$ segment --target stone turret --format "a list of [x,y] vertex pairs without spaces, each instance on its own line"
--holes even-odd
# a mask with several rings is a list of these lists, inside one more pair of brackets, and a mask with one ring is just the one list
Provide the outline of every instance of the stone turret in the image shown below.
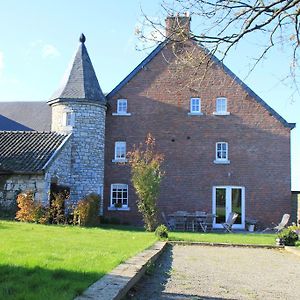
[[105,131],[106,99],[100,87],[92,64],[85,46],[85,36],[82,34],[80,38],[80,44],[77,52],[72,62],[63,79],[60,87],[49,100],[48,103],[52,109],[52,131],[64,133],[72,132],[71,141],[70,192],[71,199],[76,202],[88,194],[94,192],[102,195],[103,184],[104,180],[104,153]]

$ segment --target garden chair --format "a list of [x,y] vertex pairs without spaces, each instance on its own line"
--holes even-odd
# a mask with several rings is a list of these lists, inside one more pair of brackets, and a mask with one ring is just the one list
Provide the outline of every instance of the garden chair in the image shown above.
[[187,212],[185,211],[178,211],[174,214],[175,224],[175,229],[177,230],[184,231],[186,230],[186,226],[187,216],[186,218]]
[[289,219],[290,219],[290,215],[288,214],[284,214],[280,223],[277,226],[274,222],[273,224],[276,225],[275,227],[271,228],[267,228],[263,230],[263,232],[270,231],[276,231],[274,232],[278,233],[284,229],[288,223]]
[[161,212],[162,217],[165,225],[166,225],[168,229],[172,231],[173,230],[175,230],[175,219],[173,218],[171,218],[168,220],[164,212]]
[[222,223],[223,228],[224,226],[225,232],[233,233],[232,232],[232,227],[236,220],[238,216],[238,214],[234,212],[231,212],[228,216],[227,221],[224,223]]
[[201,231],[206,232],[206,219],[207,215],[206,212],[202,211],[196,211],[195,214],[196,218],[197,226],[198,231]]
[[217,215],[213,214],[209,213],[211,214],[207,214],[205,220],[205,232],[210,231],[212,231],[213,227],[213,223],[214,219],[216,216]]

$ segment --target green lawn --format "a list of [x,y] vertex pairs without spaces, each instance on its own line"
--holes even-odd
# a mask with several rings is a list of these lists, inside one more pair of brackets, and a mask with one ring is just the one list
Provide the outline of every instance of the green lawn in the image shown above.
[[225,233],[227,234],[221,233],[201,233],[179,232],[169,232],[169,241],[189,241],[198,242],[221,243],[244,244],[272,245],[275,245],[276,234],[257,234],[253,233],[249,234],[237,233]]
[[84,228],[68,226],[50,226],[4,221],[0,221],[0,299],[24,299],[72,299],[77,295],[81,293],[91,284],[122,262],[146,248],[155,242],[155,237],[153,233],[146,233],[139,230],[119,228]]

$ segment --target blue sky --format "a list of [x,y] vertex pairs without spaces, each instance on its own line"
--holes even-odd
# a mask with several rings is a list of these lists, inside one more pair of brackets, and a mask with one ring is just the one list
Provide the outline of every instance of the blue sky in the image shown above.
[[[130,72],[151,50],[137,51],[135,47],[140,45],[135,33],[135,29],[143,19],[141,9],[152,18],[164,18],[163,14],[160,8],[160,1],[155,0],[105,1],[96,0],[82,1],[77,0],[69,1],[65,0],[39,1],[34,0],[24,1],[11,0],[1,2],[0,8],[0,101],[46,101],[58,86],[68,64],[77,48],[79,35],[82,31],[87,37],[86,45],[103,91],[108,92]],[[289,122],[295,122],[300,124],[300,100],[298,94],[292,101],[290,97],[293,91],[287,86],[281,83],[281,79],[288,70],[290,62],[284,49],[276,49],[247,77],[249,66],[260,42],[261,36],[254,36],[251,40],[246,41],[231,53],[225,64],[271,106]],[[300,127],[292,130],[292,190],[300,190]],[[201,26],[196,17],[192,19],[192,30],[199,31]]]

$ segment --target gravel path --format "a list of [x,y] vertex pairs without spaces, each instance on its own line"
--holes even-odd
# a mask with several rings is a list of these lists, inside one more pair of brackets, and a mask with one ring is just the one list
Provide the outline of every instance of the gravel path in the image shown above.
[[144,276],[142,280],[127,294],[126,300],[133,299],[151,300],[168,299],[273,299],[300,299],[299,285],[300,279],[300,257],[282,250],[227,247],[189,246],[176,245],[172,247],[170,245],[165,252],[159,259],[154,267],[149,270],[150,274]]

